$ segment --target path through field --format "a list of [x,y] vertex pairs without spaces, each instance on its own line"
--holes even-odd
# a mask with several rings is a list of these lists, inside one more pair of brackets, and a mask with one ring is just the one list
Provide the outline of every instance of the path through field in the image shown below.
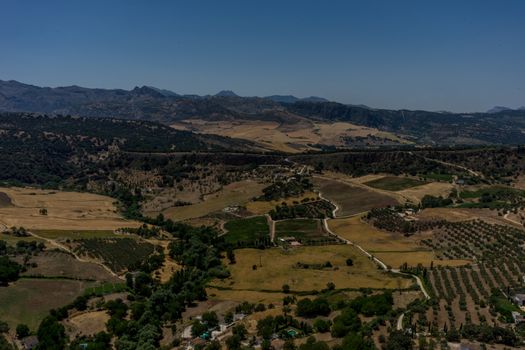
[[[424,295],[426,299],[430,299],[430,295],[426,290],[422,281],[419,276],[414,275],[402,272],[398,269],[389,269],[387,265],[382,261],[376,257],[359,245],[351,241],[340,236],[329,228],[328,219],[323,219],[323,224],[327,232],[332,235],[336,237],[347,244],[352,245],[361,251],[365,255],[374,261],[381,269],[397,274],[405,276],[409,276],[415,279],[419,287]],[[361,215],[359,214],[355,214],[350,216]],[[322,195],[320,192],[319,194],[322,199]],[[330,203],[334,204],[337,208],[336,204],[331,202]],[[325,200],[330,201],[328,199]],[[402,323],[402,317],[401,320]]]
[[81,262],[86,263],[94,263],[102,267],[107,271],[113,276],[121,280],[124,280],[124,277],[120,276],[113,271],[107,266],[101,262],[94,260],[88,260],[82,258],[71,249],[65,245],[53,239],[48,238],[38,235],[31,231],[27,231],[30,235],[36,238],[43,240],[53,246],[61,250],[63,250],[72,255],[76,259]]

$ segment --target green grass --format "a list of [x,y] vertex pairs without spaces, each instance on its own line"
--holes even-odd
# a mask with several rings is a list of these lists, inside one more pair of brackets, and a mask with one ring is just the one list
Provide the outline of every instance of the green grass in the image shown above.
[[6,241],[5,242],[9,245],[14,246],[19,241],[35,241],[40,242],[44,240],[40,239],[39,239],[32,236],[22,237],[18,237],[11,235],[6,234],[4,233],[0,233],[0,240]]
[[426,182],[419,180],[410,178],[402,177],[390,176],[387,176],[374,180],[366,182],[364,184],[371,187],[389,191],[398,191],[409,188],[426,184]]
[[89,295],[95,295],[100,296],[115,293],[119,293],[124,292],[128,289],[127,288],[125,283],[104,283],[104,284],[93,287],[86,288],[84,294]]
[[118,238],[123,236],[116,235],[113,231],[109,230],[52,230],[47,229],[43,230],[31,230],[36,234],[43,237],[51,239],[57,239],[61,238],[70,239],[78,239],[101,238]]
[[269,237],[269,229],[268,225],[267,220],[264,216],[259,216],[251,218],[234,220],[233,220],[226,223],[224,227],[228,232],[224,237],[227,242],[234,243],[241,241],[248,242],[264,239]]
[[523,191],[507,187],[501,186],[493,186],[489,187],[483,188],[477,190],[471,191],[465,190],[460,192],[460,197],[466,199],[472,199],[481,197],[484,194],[488,194],[492,196],[498,197],[521,196],[525,196],[525,191]]
[[276,237],[288,237],[292,236],[298,239],[310,239],[322,236],[326,236],[326,234],[322,228],[321,224],[319,220],[309,219],[304,220],[300,219],[292,219],[288,220],[280,221],[276,223]]
[[62,307],[73,301],[77,296],[82,295],[85,289],[93,284],[93,282],[76,281],[64,279],[39,279],[23,278],[9,286],[0,288],[0,318],[9,324],[13,330],[20,322],[28,325],[32,331],[36,331],[42,319],[48,314],[51,309]]
[[434,173],[430,173],[428,174],[420,174],[419,176],[425,179],[433,180],[438,181],[448,182],[452,182],[453,178],[453,175],[449,174],[442,174]]

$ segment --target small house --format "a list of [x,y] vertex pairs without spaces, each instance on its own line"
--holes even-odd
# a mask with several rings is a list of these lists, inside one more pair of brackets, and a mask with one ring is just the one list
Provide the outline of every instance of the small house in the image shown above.
[[29,336],[24,338],[20,340],[23,349],[25,350],[36,349],[39,343],[38,340],[37,336],[32,335],[34,336]]
[[512,301],[518,306],[520,307],[525,306],[525,294],[517,294],[512,297]]

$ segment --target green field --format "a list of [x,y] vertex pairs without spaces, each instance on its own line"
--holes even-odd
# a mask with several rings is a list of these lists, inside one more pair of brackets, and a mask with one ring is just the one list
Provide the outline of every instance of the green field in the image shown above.
[[427,179],[432,180],[444,182],[452,182],[453,178],[453,175],[449,174],[442,174],[434,173],[431,173],[427,174],[421,174],[417,175],[427,180]]
[[71,302],[78,296],[83,294],[85,289],[93,285],[93,282],[86,282],[70,280],[54,279],[37,279],[23,278],[9,286],[0,288],[0,318],[8,323],[13,330],[18,323],[24,323],[28,325],[32,331],[36,331],[40,322],[48,313],[52,309],[64,306]]
[[426,182],[420,180],[404,177],[387,176],[374,180],[363,183],[370,187],[390,191],[398,191],[413,187],[414,187],[426,184]]
[[243,242],[248,242],[265,239],[269,237],[269,228],[266,217],[262,216],[259,216],[250,218],[234,220],[227,222],[224,227],[228,232],[224,237],[227,242],[234,243],[242,241]]
[[45,238],[54,239],[58,239],[62,238],[67,239],[78,239],[101,238],[115,238],[122,237],[117,235],[111,230],[51,230],[47,229],[45,230],[31,230],[36,234]]
[[87,295],[105,295],[115,293],[119,293],[124,292],[128,289],[127,288],[125,283],[104,283],[104,284],[92,287],[86,288],[85,293]]
[[501,186],[490,186],[492,187],[487,187],[475,190],[464,190],[460,192],[460,197],[464,199],[469,199],[478,198],[485,194],[491,195],[496,198],[509,198],[515,196],[525,196],[525,191],[515,189],[507,187]]
[[35,241],[40,242],[44,240],[40,239],[39,239],[32,236],[23,237],[19,237],[2,233],[0,233],[0,240],[1,240],[5,241],[8,245],[12,245],[14,246],[19,241],[27,241],[25,242]]
[[313,241],[323,241],[325,240],[332,241],[336,240],[324,230],[321,220],[309,219],[290,219],[276,222],[276,230],[275,235],[277,239],[285,237],[293,237],[303,243],[307,243]]
[[129,238],[108,239],[96,238],[82,239],[74,241],[76,253],[82,255],[91,257],[100,260],[110,268],[114,272],[121,272],[129,268],[134,267],[154,252],[154,248],[153,244],[135,239]]

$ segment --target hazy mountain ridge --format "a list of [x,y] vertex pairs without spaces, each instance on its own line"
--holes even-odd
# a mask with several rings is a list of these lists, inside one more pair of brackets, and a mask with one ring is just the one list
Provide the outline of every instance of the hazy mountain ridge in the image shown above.
[[301,120],[321,121],[327,123],[342,121],[395,133],[420,144],[510,144],[525,143],[525,110],[521,109],[513,110],[505,108],[483,113],[462,113],[375,109],[360,105],[346,105],[314,97],[303,99],[290,95],[276,95],[265,97],[241,97],[229,90],[224,90],[213,96],[181,95],[171,91],[146,86],[136,87],[132,90],[112,89],[95,89],[73,86],[54,88],[34,86],[13,81],[0,81],[0,111],[74,115],[86,117],[110,117],[153,121],[169,124],[190,119],[217,121],[225,120],[238,122],[247,121],[275,121],[289,127]]

